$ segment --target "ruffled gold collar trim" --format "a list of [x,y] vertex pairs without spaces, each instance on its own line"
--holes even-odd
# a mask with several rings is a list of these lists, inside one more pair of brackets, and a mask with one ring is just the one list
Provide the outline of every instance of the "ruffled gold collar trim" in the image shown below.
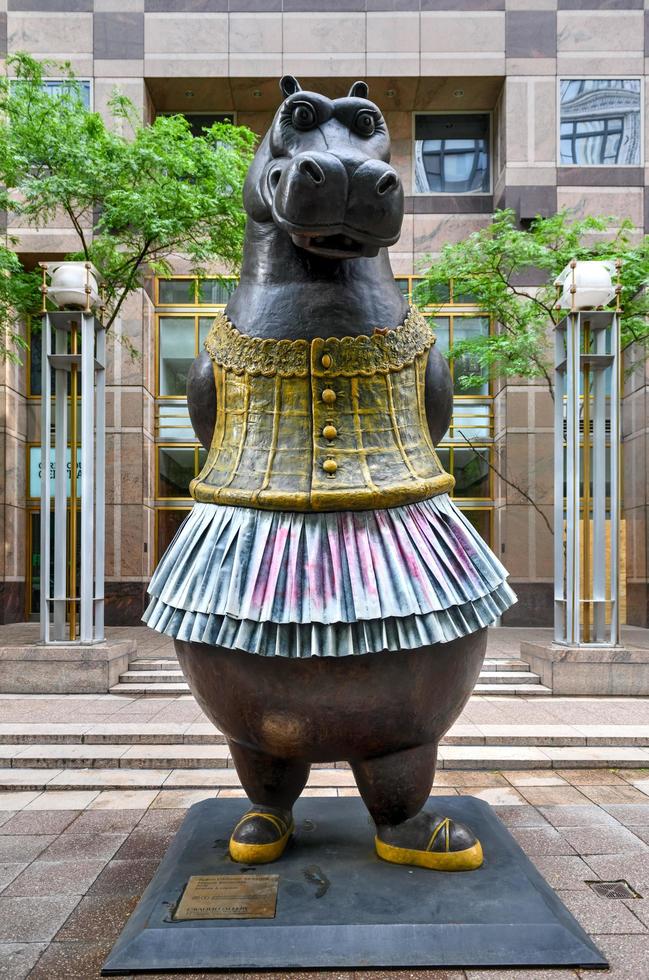
[[[306,377],[311,372],[328,376],[385,373],[402,368],[413,363],[416,357],[429,350],[436,338],[428,322],[415,307],[411,307],[403,324],[395,329],[382,330],[378,328],[370,335],[291,340],[287,339],[264,339],[240,333],[223,313],[217,316],[205,341],[205,348],[216,363],[239,374],[293,377]],[[328,357],[326,371],[322,370],[322,357]]]

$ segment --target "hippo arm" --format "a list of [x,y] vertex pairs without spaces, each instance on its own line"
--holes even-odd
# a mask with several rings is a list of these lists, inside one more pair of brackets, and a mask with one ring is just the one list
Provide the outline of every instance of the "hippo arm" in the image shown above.
[[451,420],[453,408],[453,384],[448,364],[445,358],[434,345],[430,351],[426,370],[425,389],[425,403],[427,420],[433,443],[437,446],[448,429]]
[[216,390],[213,365],[210,355],[207,351],[203,351],[192,363],[188,374],[187,387],[187,398],[189,414],[194,432],[206,450],[210,449],[216,418]]

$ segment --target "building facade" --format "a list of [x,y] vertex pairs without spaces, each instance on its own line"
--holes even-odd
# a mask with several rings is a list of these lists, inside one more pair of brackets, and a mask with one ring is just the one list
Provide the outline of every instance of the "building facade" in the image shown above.
[[[372,97],[383,110],[392,137],[393,163],[405,185],[406,211],[401,238],[391,251],[393,269],[403,291],[417,301],[417,280],[427,256],[489,224],[494,207],[514,207],[521,223],[567,206],[580,216],[590,213],[631,219],[640,233],[649,232],[647,100],[649,53],[649,0],[0,0],[0,53],[26,50],[40,58],[69,61],[86,88],[89,106],[102,112],[115,86],[130,97],[148,122],[158,113],[182,112],[197,129],[223,117],[264,134],[281,99],[277,80],[285,73],[297,75],[304,89],[314,88],[334,97],[346,94],[355,78],[367,79]],[[138,621],[153,566],[191,504],[186,489],[204,457],[189,424],[184,390],[187,369],[231,286],[221,278],[193,279],[179,256],[171,279],[152,279],[148,289],[130,299],[112,334],[107,399],[107,622],[120,624]],[[550,625],[552,618],[552,539],[542,515],[552,522],[553,400],[544,384],[486,381],[467,392],[457,386],[464,365],[454,364],[457,398],[453,422],[440,453],[456,480],[455,498],[506,564],[521,602],[505,617],[510,625]],[[23,366],[0,365],[0,451],[3,471],[0,492],[0,618],[6,622],[33,617],[38,610],[40,493],[40,370],[38,333],[33,331],[30,355]],[[624,514],[623,577],[627,622],[649,626],[647,550],[648,467],[647,374],[642,364],[626,381],[623,409]],[[441,348],[459,337],[495,329],[488,317],[450,284],[435,324]],[[63,224],[42,229],[9,228],[27,264],[62,257],[77,247],[73,232]],[[134,358],[119,340],[125,335],[138,354]]]

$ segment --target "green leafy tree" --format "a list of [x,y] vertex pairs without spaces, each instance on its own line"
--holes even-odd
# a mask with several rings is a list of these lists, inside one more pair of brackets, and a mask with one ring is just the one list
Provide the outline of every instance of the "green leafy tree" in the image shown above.
[[40,276],[36,273],[26,271],[15,253],[8,245],[0,244],[0,360],[4,359],[20,363],[19,351],[27,349],[27,344],[18,324],[24,316],[37,311],[40,305]]
[[[547,218],[537,217],[527,230],[517,227],[515,211],[507,209],[495,212],[493,223],[455,244],[448,244],[428,268],[418,298],[420,303],[436,306],[439,293],[452,279],[456,293],[470,294],[478,305],[496,321],[497,329],[492,335],[465,339],[453,345],[448,355],[470,367],[460,378],[459,384],[467,389],[481,383],[485,376],[515,376],[546,381],[552,394],[552,327],[566,312],[557,309],[554,281],[571,259],[620,259],[622,292],[621,341],[623,350],[635,343],[645,359],[649,354],[649,297],[645,288],[649,280],[649,235],[638,241],[631,221],[597,216],[575,219],[565,210]],[[526,278],[541,284],[534,288],[522,285]]]
[[[107,326],[112,325],[128,295],[142,285],[149,273],[170,274],[170,257],[181,252],[188,260],[192,271],[200,274],[208,262],[218,261],[235,271],[241,256],[245,218],[241,203],[243,182],[252,156],[255,136],[248,128],[215,123],[196,138],[182,116],[160,116],[150,125],[142,125],[132,102],[116,91],[109,103],[109,121],[84,107],[82,87],[68,65],[53,66],[22,53],[7,58],[9,77],[0,80],[0,207],[22,222],[40,229],[63,212],[78,236],[79,250],[66,257],[93,261],[104,284],[108,309]],[[43,87],[47,72],[64,77],[54,94]]]

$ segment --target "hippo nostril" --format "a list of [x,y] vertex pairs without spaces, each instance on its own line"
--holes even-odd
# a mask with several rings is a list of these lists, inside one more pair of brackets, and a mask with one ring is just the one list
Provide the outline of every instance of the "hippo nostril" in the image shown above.
[[386,172],[379,180],[376,185],[376,190],[378,194],[382,196],[388,192],[395,189],[398,185],[398,178],[395,172]]
[[268,180],[269,180],[269,184],[272,190],[275,190],[280,180],[282,172],[280,168],[276,168],[270,172]]
[[325,181],[325,175],[318,163],[310,158],[306,158],[299,161],[298,166],[299,172],[310,178],[316,185],[322,185]]

